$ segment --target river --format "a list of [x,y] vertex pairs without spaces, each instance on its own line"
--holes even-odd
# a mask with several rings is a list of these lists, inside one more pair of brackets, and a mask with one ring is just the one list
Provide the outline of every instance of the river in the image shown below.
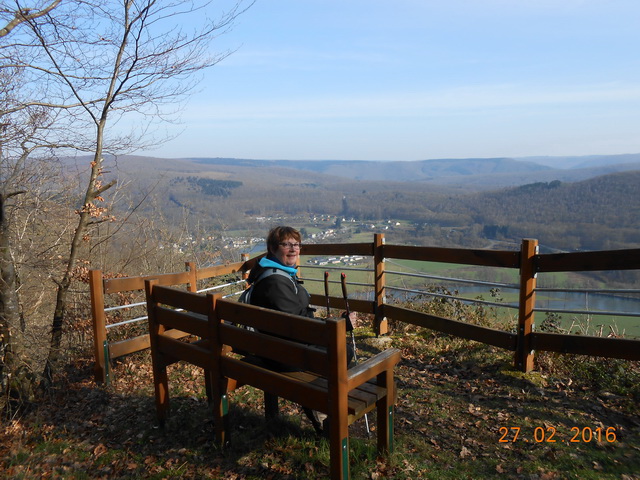
[[[627,337],[640,338],[640,295],[628,296],[623,296],[619,294],[606,294],[590,292],[550,292],[542,291],[536,293],[536,309],[544,310],[537,313],[539,320],[535,323],[540,324],[547,310],[567,310],[571,312],[559,312],[562,318],[561,323],[562,327],[567,329],[573,326],[577,328],[587,328],[587,334],[596,334],[600,329],[599,325],[605,325],[604,331],[609,334],[611,325],[616,333],[623,333]],[[481,296],[483,300],[495,302],[497,300],[490,295],[490,287],[484,286],[448,286],[449,291],[457,290],[458,296],[473,299]],[[513,300],[513,294],[508,296],[507,292],[517,292],[511,289],[505,289],[498,292],[510,298],[502,303],[517,304],[517,300]],[[589,315],[574,312],[576,311],[590,311]],[[400,292],[399,297],[407,294]]]

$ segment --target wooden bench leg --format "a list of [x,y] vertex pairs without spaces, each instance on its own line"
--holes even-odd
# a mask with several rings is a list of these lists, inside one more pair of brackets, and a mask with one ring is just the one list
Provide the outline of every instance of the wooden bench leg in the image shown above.
[[349,470],[349,449],[348,428],[346,407],[343,413],[336,414],[329,422],[330,460],[331,480],[348,480],[350,475]]
[[160,427],[164,427],[166,419],[168,418],[170,405],[169,401],[168,384],[168,380],[166,367],[160,355],[152,355],[152,363],[154,382],[155,400],[157,416]]
[[394,413],[393,406],[388,406],[383,404],[383,405],[377,407],[377,430],[378,428],[377,437],[377,448],[379,453],[384,454],[393,452],[393,417]]
[[228,379],[224,378],[219,380],[212,377],[210,380],[213,392],[212,399],[212,405],[214,420],[214,424],[217,444],[221,447],[226,447],[230,442],[230,438],[228,426],[228,398],[227,394],[228,390]]
[[210,371],[206,370],[205,371],[204,373],[205,377],[205,389],[207,400],[209,405],[212,403],[213,399],[213,395],[212,378],[213,378]]
[[394,411],[393,409],[395,394],[394,390],[395,384],[392,371],[388,371],[378,376],[378,385],[384,385],[387,389],[387,394],[376,403],[377,417],[377,448],[379,453],[391,453],[393,450],[393,419]]

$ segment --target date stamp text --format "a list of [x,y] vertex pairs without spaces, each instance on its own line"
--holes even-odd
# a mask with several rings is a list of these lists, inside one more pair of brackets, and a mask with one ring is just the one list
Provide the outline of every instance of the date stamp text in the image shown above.
[[517,443],[522,442],[529,443],[550,443],[563,442],[568,444],[597,442],[595,443],[613,443],[617,441],[617,432],[615,427],[571,427],[569,431],[564,431],[557,429],[553,426],[541,426],[529,429],[513,426],[503,426],[499,428],[499,443]]

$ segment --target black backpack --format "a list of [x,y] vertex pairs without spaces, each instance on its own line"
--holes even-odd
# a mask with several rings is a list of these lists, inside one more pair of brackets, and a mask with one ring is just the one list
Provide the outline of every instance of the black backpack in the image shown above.
[[242,303],[251,304],[251,295],[254,288],[260,281],[269,276],[276,274],[284,276],[288,278],[293,283],[296,295],[298,291],[297,286],[295,281],[291,275],[279,269],[275,268],[267,268],[261,273],[255,281],[251,284],[249,288],[245,289],[239,297],[238,302]]
[[[279,269],[275,268],[268,268],[258,276],[258,277],[249,287],[243,291],[238,300],[238,302],[243,303],[250,304],[251,296],[254,288],[259,282],[265,278],[275,274],[286,276],[288,278],[292,281],[296,293],[297,295],[297,286],[295,280],[287,273]],[[255,331],[254,327],[243,326],[245,325],[239,325],[232,323],[232,325],[238,326],[244,329],[251,331]]]

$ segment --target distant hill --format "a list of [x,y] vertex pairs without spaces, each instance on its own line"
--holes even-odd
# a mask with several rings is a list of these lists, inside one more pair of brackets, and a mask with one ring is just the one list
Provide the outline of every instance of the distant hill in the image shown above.
[[291,160],[257,160],[218,158],[198,158],[185,160],[207,165],[228,165],[252,167],[256,168],[274,166],[308,171],[356,180],[366,180],[379,181],[383,180],[404,182],[417,181],[427,181],[442,178],[501,173],[525,173],[549,170],[549,167],[526,161],[520,161],[508,158],[478,158],[411,161],[377,161],[321,160],[313,161]]
[[590,167],[563,169],[548,169],[526,172],[496,172],[492,174],[480,174],[461,176],[440,177],[429,182],[443,187],[450,186],[465,187],[469,190],[492,190],[498,188],[510,187],[538,182],[551,182],[556,180],[567,183],[582,181],[604,175],[622,172],[640,170],[640,162],[635,163],[625,163],[605,165],[597,165]]
[[[310,160],[274,160],[223,158],[182,158],[172,159],[137,156],[106,157],[108,168],[114,175],[143,173],[150,182],[153,178],[195,174],[217,179],[232,180],[259,178],[263,184],[313,183],[368,182],[405,183],[405,188],[422,190],[425,186],[441,191],[484,191],[539,182],[550,182],[556,180],[563,182],[576,182],[612,173],[640,170],[640,154],[611,155],[560,157],[486,158],[440,159],[413,161]],[[85,168],[89,161],[89,156],[64,160],[72,168]]]
[[524,157],[520,159],[551,167],[555,169],[578,169],[610,166],[618,164],[638,164],[640,161],[640,154],[634,154],[606,155],[572,156],[550,156]]
[[300,170],[360,181],[423,182],[435,185],[456,186],[480,190],[557,180],[568,182],[579,181],[610,173],[640,169],[640,154],[624,155],[571,157],[484,158],[440,159],[413,161],[387,161],[327,160],[308,161],[302,160],[262,160],[223,158],[189,158],[180,160],[196,164],[217,167],[227,166],[257,168],[277,167],[287,169]]
[[640,183],[640,170],[600,176],[576,183],[548,182],[539,182],[491,192],[473,194],[450,199],[447,206],[451,212],[465,212],[476,223],[483,226],[487,236],[515,238],[536,237],[543,244],[569,249],[592,250],[626,248],[640,245],[640,194],[638,190]]
[[[640,182],[640,155],[559,158],[558,163],[568,168],[554,168],[534,162],[507,158],[481,159],[450,159],[402,162],[258,160],[225,158],[205,159],[168,159],[132,156],[106,158],[105,180],[117,178],[121,197],[129,199],[124,207],[142,202],[137,212],[184,231],[190,225],[213,233],[232,230],[262,232],[265,218],[305,219],[315,215],[352,220],[354,224],[394,219],[406,221],[402,232],[395,231],[396,239],[412,244],[475,247],[489,247],[506,242],[518,242],[523,238],[537,238],[542,246],[568,250],[593,250],[637,247],[640,243],[640,197],[637,186]],[[87,168],[87,158],[65,159],[70,169]]]

